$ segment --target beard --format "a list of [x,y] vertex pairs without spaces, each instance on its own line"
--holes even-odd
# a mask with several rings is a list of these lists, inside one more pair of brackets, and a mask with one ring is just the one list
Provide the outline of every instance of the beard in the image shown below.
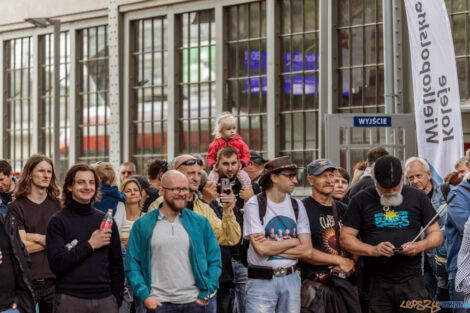
[[387,207],[396,207],[402,204],[403,202],[403,197],[402,193],[403,185],[402,185],[399,190],[394,192],[384,193],[380,192],[376,186],[377,193],[379,194],[380,198],[380,202],[382,206]]
[[187,202],[185,199],[183,206],[180,206],[175,203],[175,200],[180,200],[178,199],[175,199],[168,201],[169,200],[165,200],[166,204],[169,206],[172,211],[176,212],[180,212],[186,207],[187,203]]

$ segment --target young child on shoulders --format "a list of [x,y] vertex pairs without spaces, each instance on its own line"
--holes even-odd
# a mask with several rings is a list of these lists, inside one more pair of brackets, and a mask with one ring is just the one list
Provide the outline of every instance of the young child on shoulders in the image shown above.
[[[248,146],[237,132],[236,119],[230,112],[223,112],[217,119],[216,126],[213,133],[215,137],[214,141],[209,146],[208,154],[206,159],[208,166],[212,169],[207,179],[218,184],[219,177],[218,173],[213,168],[217,161],[217,154],[220,149],[228,145],[233,147],[238,151],[240,164],[244,167],[249,163],[251,157]],[[243,187],[247,187],[251,188],[251,181],[247,173],[242,168],[238,172],[237,177]]]

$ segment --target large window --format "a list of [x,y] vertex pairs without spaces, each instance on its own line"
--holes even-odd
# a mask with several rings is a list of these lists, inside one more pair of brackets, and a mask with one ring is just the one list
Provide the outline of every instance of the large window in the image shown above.
[[318,157],[318,114],[319,92],[318,88],[319,68],[318,48],[319,38],[318,0],[284,0],[281,5],[282,18],[280,39],[281,43],[280,63],[281,83],[281,104],[280,108],[281,128],[281,153],[289,155],[297,165],[304,166]]
[[166,158],[167,148],[167,111],[168,107],[167,96],[167,44],[166,40],[167,24],[167,18],[156,18],[136,21],[133,24],[133,44],[132,48],[133,66],[133,101],[131,101],[132,114],[132,129],[131,142],[133,149],[133,159],[136,163],[138,172],[145,172],[145,162],[153,157]]
[[206,154],[211,140],[212,118],[215,114],[215,30],[214,9],[196,12],[186,13],[179,16],[180,25],[179,44],[180,75],[179,90],[180,113],[178,117],[181,136],[180,141],[180,153],[201,153]]
[[109,110],[109,97],[108,93],[109,83],[108,53],[107,38],[107,26],[100,26],[84,29],[79,31],[77,36],[80,47],[77,52],[79,63],[77,76],[80,81],[79,102],[79,108],[80,116],[78,122],[80,140],[79,155],[79,159],[89,163],[100,161],[107,161],[109,158],[109,138],[108,129],[110,113]]
[[24,164],[31,154],[31,143],[32,125],[31,110],[32,98],[31,94],[32,90],[32,41],[31,37],[23,38],[6,41],[4,65],[6,69],[6,90],[4,93],[6,96],[4,122],[5,120],[6,144],[4,144],[5,154],[11,163],[14,172],[20,172]]
[[226,41],[227,47],[227,82],[228,100],[227,106],[238,119],[238,132],[251,149],[265,153],[267,149],[267,134],[266,129],[267,125],[266,102],[267,83],[266,15],[266,2],[262,1],[253,3],[227,7],[226,18],[228,24]]
[[383,43],[382,0],[338,0],[337,33],[338,65],[337,70],[338,88],[336,113],[360,112],[384,112],[384,77],[383,54]]
[[[39,120],[41,129],[39,151],[43,152],[52,159],[54,150],[54,88],[54,38],[53,34],[48,34],[40,37],[39,43],[40,57],[39,61],[40,67],[40,74],[39,83],[41,100],[39,110]],[[59,70],[60,74],[59,78],[60,92],[60,131],[59,138],[60,164],[55,164],[56,172],[64,175],[68,167],[68,161],[70,140],[69,119],[70,118],[69,109],[70,67],[70,45],[68,32],[63,32],[60,36],[60,62]]]
[[463,0],[445,0],[452,32],[455,52],[459,85],[459,87],[461,102],[470,103],[470,46],[469,42],[470,34],[469,24],[470,12],[470,3]]

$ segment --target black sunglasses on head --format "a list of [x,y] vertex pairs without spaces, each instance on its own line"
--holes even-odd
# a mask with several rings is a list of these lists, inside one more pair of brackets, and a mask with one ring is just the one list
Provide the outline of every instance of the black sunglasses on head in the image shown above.
[[189,166],[193,165],[197,163],[199,166],[203,166],[203,161],[199,159],[189,159],[183,162],[175,168],[177,169],[182,166],[184,165]]

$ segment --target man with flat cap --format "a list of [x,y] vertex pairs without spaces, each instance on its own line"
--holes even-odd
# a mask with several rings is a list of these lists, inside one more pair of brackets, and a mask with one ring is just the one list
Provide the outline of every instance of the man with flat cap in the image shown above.
[[260,178],[262,177],[265,172],[265,168],[264,166],[267,161],[258,152],[254,150],[250,150],[250,155],[251,155],[249,163],[248,163],[244,169],[244,170],[248,175],[250,178],[252,182],[259,183]]
[[373,168],[372,175],[374,182],[374,186],[364,189],[353,198],[343,219],[343,226],[340,238],[342,248],[350,253],[363,256],[364,283],[359,296],[369,304],[369,312],[420,312],[419,307],[405,308],[407,301],[430,299],[426,288],[421,269],[421,260],[422,252],[435,248],[441,244],[442,238],[438,222],[434,221],[424,232],[424,238],[412,243],[413,239],[418,235],[422,227],[426,226],[433,218],[435,214],[431,201],[423,191],[404,185],[402,166],[399,159],[389,155],[378,158]]

